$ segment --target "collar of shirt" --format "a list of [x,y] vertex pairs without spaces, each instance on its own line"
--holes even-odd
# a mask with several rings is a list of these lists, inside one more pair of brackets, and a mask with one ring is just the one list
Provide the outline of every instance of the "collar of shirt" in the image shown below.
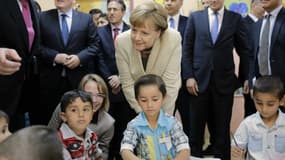
[[66,19],[68,27],[69,32],[70,32],[72,23],[72,14],[73,10],[71,9],[66,12],[65,13],[60,11],[59,9],[58,11],[58,15],[60,26],[61,28],[62,24],[62,19],[61,15],[64,14],[66,15]]
[[66,16],[71,19],[72,19],[72,9],[71,9],[66,12],[65,13],[60,11],[59,9],[58,11],[58,15],[60,19],[62,14],[68,15]]
[[[284,127],[285,125],[285,114],[281,112],[283,111],[279,110],[278,111],[278,116],[273,126],[272,127],[272,128],[277,127],[277,128],[282,127]],[[267,127],[261,117],[260,113],[258,111],[256,114],[257,117],[255,123],[257,126],[262,126],[266,128],[267,128]]]
[[17,0],[18,5],[21,11],[22,11],[22,5],[21,0]]
[[267,12],[265,12],[264,16],[268,15],[268,14],[272,15],[270,16],[275,18],[276,16],[277,18],[278,13],[279,13],[283,6],[281,5],[279,6],[269,13]]
[[[133,125],[138,126],[142,126],[146,127],[147,126],[148,128],[149,124],[145,115],[144,112],[141,112],[137,118],[138,118],[137,121],[138,122]],[[168,122],[167,117],[166,117],[164,112],[161,110],[160,109],[159,118],[158,116],[158,121],[157,125],[163,127],[167,127],[169,125]]]
[[168,16],[167,21],[168,19],[168,26],[170,26],[169,19],[172,17],[174,19],[175,25],[175,30],[178,30],[178,27],[179,23],[178,25],[180,14],[179,13],[173,16]]
[[[221,8],[221,9],[217,11],[218,13],[219,18],[220,20],[222,16],[223,18],[224,12],[224,7]],[[214,15],[214,14],[215,10],[214,12],[211,8],[208,8],[208,14],[209,16]]]
[[[214,23],[212,23],[214,20],[214,11],[210,8],[208,8],[209,25],[209,28],[211,32],[212,24]],[[218,28],[219,32],[221,27],[224,14],[224,7],[221,8],[221,9],[217,11],[218,13],[219,28],[219,30]]]
[[[73,130],[71,130],[69,126],[65,123],[61,123],[63,124],[61,125],[60,129],[62,132],[63,139],[73,138],[74,137],[79,140],[84,141],[84,139],[83,138],[76,135]],[[85,139],[91,137],[93,132],[88,128],[86,128],[85,137],[84,135]]]
[[112,35],[113,33],[113,29],[115,28],[119,28],[119,32],[120,34],[123,30],[123,24],[125,23],[121,22],[121,24],[117,27],[115,27],[115,26],[111,24]]
[[259,21],[258,20],[258,18],[254,15],[251,13],[249,13],[248,16],[255,22]]

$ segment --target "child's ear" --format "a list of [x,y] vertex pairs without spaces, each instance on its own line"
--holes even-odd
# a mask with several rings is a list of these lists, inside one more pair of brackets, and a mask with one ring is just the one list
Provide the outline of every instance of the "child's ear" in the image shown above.
[[60,112],[60,116],[63,122],[66,122],[67,120],[64,112]]

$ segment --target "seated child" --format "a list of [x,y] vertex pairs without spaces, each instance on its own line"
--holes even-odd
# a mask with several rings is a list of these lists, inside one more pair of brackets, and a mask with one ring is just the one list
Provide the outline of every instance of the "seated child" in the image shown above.
[[80,160],[86,160],[86,159],[90,160],[101,159],[101,155],[102,151],[98,148],[98,139],[95,133],[91,131],[88,127],[92,119],[93,115],[93,103],[91,95],[83,91],[74,90],[65,93],[62,97],[61,102],[61,111],[60,115],[63,122],[58,132],[60,138],[64,146],[63,155],[64,153],[64,159],[69,160],[73,159]]
[[232,158],[236,158],[240,159],[245,156],[247,160],[251,159],[260,160],[285,160],[285,114],[280,111],[279,108],[281,100],[284,94],[283,85],[280,79],[276,77],[270,76],[265,76],[257,79],[254,85],[253,92],[253,97],[257,112],[248,117],[242,121],[236,132],[232,141]]
[[135,97],[143,112],[142,112],[130,122],[129,122],[125,131],[124,132],[124,136],[121,143],[121,155],[124,160],[148,159],[155,160],[163,160],[167,159],[170,160],[174,159],[179,160],[189,159],[190,153],[190,148],[188,142],[188,138],[184,132],[181,123],[172,116],[165,114],[161,107],[163,104],[166,97],[166,88],[165,84],[162,79],[158,76],[152,74],[148,74],[141,77],[135,82],[134,87],[135,93]]
[[7,137],[11,135],[11,131],[10,133],[8,126],[9,128],[8,123],[9,125],[9,119],[8,115],[4,112],[0,110],[0,142],[1,142],[7,138]]

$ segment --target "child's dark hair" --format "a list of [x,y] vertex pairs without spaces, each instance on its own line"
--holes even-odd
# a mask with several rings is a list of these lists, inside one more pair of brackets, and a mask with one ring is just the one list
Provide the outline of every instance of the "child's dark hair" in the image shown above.
[[150,85],[156,85],[159,89],[163,96],[163,97],[165,96],[167,91],[166,90],[166,86],[164,82],[161,77],[153,74],[142,75],[139,79],[137,79],[134,85],[135,97],[137,100],[138,98],[138,96],[140,87]]
[[9,118],[8,113],[7,115],[4,111],[0,110],[0,118],[5,118],[8,124],[9,124]]
[[89,93],[79,90],[76,89],[76,90],[69,91],[65,93],[64,94],[61,99],[61,105],[60,103],[61,111],[61,112],[65,112],[67,107],[70,103],[75,102],[73,101],[77,98],[79,98],[84,102],[89,102],[93,109],[93,103],[91,95]]
[[273,94],[279,98],[281,100],[283,98],[284,94],[284,87],[282,82],[279,77],[271,76],[261,76],[263,77],[259,77],[256,81],[253,88],[253,96],[254,96],[258,93],[268,93]]

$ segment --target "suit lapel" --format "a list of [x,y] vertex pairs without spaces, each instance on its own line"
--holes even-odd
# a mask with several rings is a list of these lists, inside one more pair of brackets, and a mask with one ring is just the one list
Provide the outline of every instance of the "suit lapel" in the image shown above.
[[60,42],[61,46],[64,46],[63,37],[62,39],[61,33],[61,29],[59,20],[58,13],[57,9],[56,9],[52,10],[53,21],[52,19],[53,24],[50,24],[54,26],[50,28],[53,30],[55,30],[56,36],[58,36],[56,39],[60,40],[59,44]]
[[18,28],[20,35],[21,39],[23,40],[26,51],[28,51],[29,42],[28,38],[28,34],[26,29],[25,24],[20,8],[16,9],[15,10],[15,6],[17,6],[19,7],[17,0],[10,0],[6,1],[7,3],[7,8],[10,8],[9,11],[12,18],[13,20],[14,18],[15,24],[19,25],[18,26]]
[[[106,28],[106,37],[110,43],[111,42],[113,41],[112,31],[112,28],[110,24],[108,24],[108,26]],[[114,46],[113,44],[112,46]]]
[[218,35],[217,39],[215,44],[218,44],[221,39],[222,36],[226,34],[222,33],[227,31],[224,29],[230,24],[227,24],[231,22],[228,15],[228,11],[224,8],[224,12],[223,19],[221,23],[221,27],[219,32]]
[[181,15],[179,15],[178,26],[178,30],[181,34],[184,30],[183,25],[184,27],[183,21],[181,19]]
[[[79,26],[80,26],[80,18],[78,12],[74,10],[72,10],[72,19],[70,31],[68,40],[66,45],[67,47],[70,42],[70,40],[71,40],[74,33],[76,29],[75,28]],[[63,43],[63,40],[61,37],[62,41]]]
[[203,17],[201,17],[201,21],[202,21],[201,27],[207,27],[203,29],[206,31],[207,31],[208,35],[208,38],[212,45],[213,43],[212,44],[212,39],[211,35],[209,22],[208,9],[204,9],[203,13]]
[[130,28],[129,24],[128,26],[124,21],[123,24],[123,32],[129,30]]
[[[129,56],[133,59],[131,59],[132,64],[136,64],[135,66],[139,67],[137,68],[133,68],[133,69],[137,70],[135,69],[138,69],[139,72],[133,72],[137,75],[134,75],[138,78],[140,77],[138,76],[144,75],[147,71],[148,73],[148,64],[147,64],[146,71],[144,70],[141,58],[141,53],[138,51],[133,47],[132,46],[132,50],[131,54],[135,54],[135,56]],[[131,40],[130,43],[132,43]],[[150,62],[146,62],[148,63]],[[138,64],[140,65],[137,65]],[[132,67],[131,69],[132,70]]]
[[282,8],[277,16],[272,32],[271,41],[270,50],[272,50],[272,46],[273,46],[278,36],[280,28],[281,27],[283,22],[285,22],[285,11],[284,11],[285,9],[283,8]]
[[35,43],[36,45],[38,44],[39,34],[39,24],[38,17],[39,19],[38,14],[38,13],[36,9],[34,4],[29,5],[31,6],[31,11],[30,9],[31,13],[32,19],[34,31],[35,33],[35,35],[32,47],[32,54],[34,49],[35,49],[34,47]]
[[111,42],[109,43],[110,45],[109,44],[110,49],[110,53],[113,53],[109,56],[114,57],[115,57],[115,53],[114,55],[115,51],[115,47],[113,41],[112,32],[112,28],[110,24],[108,24],[105,28],[105,34],[104,34],[106,39],[108,40],[105,42]]
[[259,47],[259,43],[260,39],[261,30],[263,19],[261,19],[257,21],[254,25],[256,29],[254,30],[255,32],[254,31],[255,35],[254,33],[255,46]]

